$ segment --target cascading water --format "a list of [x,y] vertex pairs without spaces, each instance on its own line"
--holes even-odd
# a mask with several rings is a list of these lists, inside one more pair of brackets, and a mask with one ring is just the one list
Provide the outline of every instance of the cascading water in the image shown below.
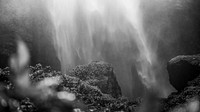
[[131,67],[133,62],[135,66],[138,73],[133,75],[140,75],[143,83],[148,87],[155,85],[155,77],[152,69],[151,68],[155,63],[155,54],[154,52],[148,43],[143,26],[143,17],[142,12],[140,8],[140,0],[48,0],[46,4],[51,17],[52,22],[54,26],[54,34],[53,39],[55,48],[57,52],[57,55],[61,63],[62,71],[64,73],[66,73],[68,69],[78,64],[82,64],[87,63],[93,60],[101,60],[109,62],[113,64],[116,71],[117,77],[120,81],[120,85],[123,86],[122,89],[127,87],[130,91],[132,89],[131,84],[123,84],[127,81],[130,82],[134,81],[130,78],[131,74]]

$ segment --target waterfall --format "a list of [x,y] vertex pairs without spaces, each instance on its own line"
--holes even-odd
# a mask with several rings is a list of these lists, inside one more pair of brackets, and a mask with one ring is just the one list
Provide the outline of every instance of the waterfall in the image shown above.
[[[54,46],[57,52],[57,56],[61,62],[62,72],[66,74],[67,70],[79,64],[84,64],[89,62],[93,60],[101,60],[109,62],[113,64],[116,69],[121,69],[122,72],[116,73],[119,80],[121,79],[124,80],[120,82],[123,86],[123,81],[131,82],[132,81],[129,77],[131,76],[129,64],[131,61],[135,62],[136,69],[139,76],[143,83],[149,88],[155,84],[156,82],[153,69],[151,69],[156,57],[154,52],[150,46],[147,40],[148,37],[146,35],[143,26],[143,13],[141,10],[141,0],[49,0],[44,2],[46,2],[48,10],[49,11],[54,28],[54,34],[53,38]],[[131,90],[131,86],[127,88]]]

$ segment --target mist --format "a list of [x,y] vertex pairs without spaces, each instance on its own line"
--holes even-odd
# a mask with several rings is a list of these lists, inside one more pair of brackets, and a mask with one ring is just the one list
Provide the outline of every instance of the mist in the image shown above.
[[[19,35],[25,38],[32,37],[35,42],[41,41],[33,46],[32,57],[32,62],[35,63],[42,61],[46,64],[52,63],[51,64],[61,69],[63,73],[67,73],[68,70],[77,65],[84,64],[97,60],[102,60],[112,64],[123,93],[126,96],[133,98],[140,96],[144,93],[145,89],[154,88],[160,93],[160,96],[166,97],[170,92],[174,90],[169,83],[166,68],[166,64],[169,59],[179,54],[190,54],[199,53],[198,44],[187,43],[192,37],[194,41],[198,40],[198,34],[195,34],[193,30],[191,30],[197,27],[190,24],[194,14],[189,15],[189,10],[195,9],[190,6],[194,2],[175,0],[130,0],[124,1],[120,0],[114,1],[111,0],[107,1],[90,0],[86,1],[72,0],[67,1],[61,0],[51,0],[47,1],[41,0],[29,0],[25,1],[21,0],[1,0],[0,3],[1,8],[0,13],[1,17],[0,22],[13,31],[14,31],[14,35]],[[180,22],[179,22],[181,18],[177,18],[176,14],[183,15],[184,19]],[[182,14],[181,12],[186,10],[186,14]],[[193,48],[186,48],[186,44]],[[48,56],[53,57],[49,59],[44,58]],[[186,31],[191,33],[182,33]],[[48,48],[44,46],[48,44]],[[35,58],[41,58],[38,60]]]

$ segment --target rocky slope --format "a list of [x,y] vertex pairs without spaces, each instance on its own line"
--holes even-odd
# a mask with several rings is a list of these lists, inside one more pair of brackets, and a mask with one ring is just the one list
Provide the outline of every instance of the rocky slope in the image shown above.
[[[11,73],[9,68],[0,69],[1,85],[0,93],[1,99],[0,108],[1,112],[12,112],[16,111],[29,112],[37,112],[52,111],[59,108],[58,112],[62,112],[67,110],[71,111],[74,109],[79,112],[79,110],[89,112],[100,112],[107,111],[105,112],[126,111],[124,112],[134,111],[139,103],[136,101],[130,101],[126,98],[122,97],[120,88],[117,82],[111,65],[104,62],[92,62],[91,64],[78,66],[72,70],[70,72],[68,75],[64,75],[57,71],[52,70],[50,66],[42,67],[42,65],[38,64],[35,66],[30,66],[29,69],[30,70],[29,77],[32,85],[37,88],[40,88],[47,84],[50,87],[39,89],[42,91],[37,91],[34,89],[29,89],[32,91],[24,91],[24,92],[16,90],[17,87],[11,82],[13,82],[11,78],[13,74]],[[69,95],[65,95],[65,97],[69,97],[71,93],[76,96],[76,100],[72,101],[67,101],[67,103],[60,99],[59,94],[64,92],[70,93]],[[58,76],[59,78],[59,83],[56,83]],[[41,95],[36,95],[39,93]],[[26,97],[28,93],[28,97]]]

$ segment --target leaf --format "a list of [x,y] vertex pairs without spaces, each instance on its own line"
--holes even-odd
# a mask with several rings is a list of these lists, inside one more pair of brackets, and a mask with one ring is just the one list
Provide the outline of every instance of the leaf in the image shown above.
[[11,55],[10,63],[11,67],[13,70],[17,75],[22,74],[21,71],[22,73],[24,69],[25,71],[25,66],[28,65],[29,60],[30,58],[27,47],[26,46],[24,42],[20,40],[18,40],[17,45],[17,54],[13,55],[12,57]]
[[24,42],[20,41],[18,41],[18,47],[17,51],[18,57],[18,62],[19,68],[23,68],[24,67],[28,64],[30,56],[29,55],[27,47]]

